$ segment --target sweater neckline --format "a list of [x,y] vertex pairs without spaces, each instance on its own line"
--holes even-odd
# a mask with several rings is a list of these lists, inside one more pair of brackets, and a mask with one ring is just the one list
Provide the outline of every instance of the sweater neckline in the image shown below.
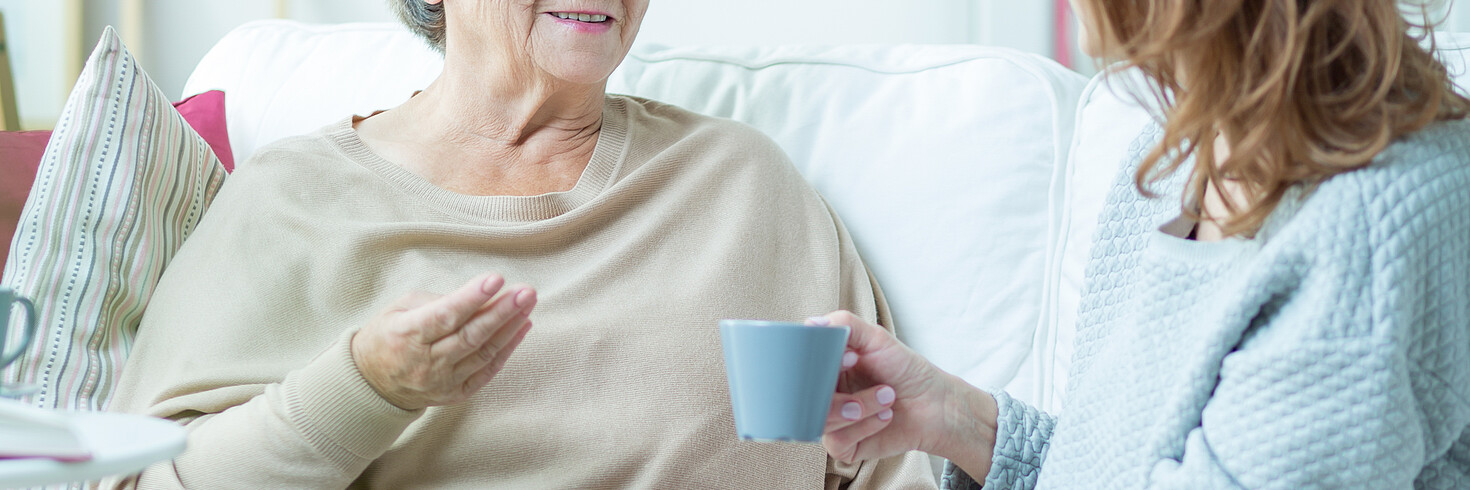
[[1217,241],[1204,242],[1183,237],[1187,230],[1195,225],[1194,221],[1181,214],[1149,230],[1146,248],[1152,254],[1167,261],[1186,264],[1210,264],[1247,258],[1257,253],[1289,224],[1301,209],[1303,202],[1310,194],[1299,185],[1288,189],[1273,211],[1253,238],[1232,237]]
[[1246,239],[1231,237],[1216,241],[1199,241],[1183,237],[1182,231],[1194,225],[1194,221],[1183,215],[1180,215],[1162,225],[1150,230],[1147,248],[1151,253],[1169,262],[1189,264],[1201,264],[1235,260],[1249,255],[1259,248],[1261,241],[1256,239]]
[[590,202],[614,184],[625,159],[629,133],[626,101],[619,97],[605,96],[602,123],[591,159],[574,186],[569,190],[530,196],[476,196],[457,193],[438,186],[373,152],[361,139],[353,126],[357,116],[346,118],[329,129],[327,136],[349,159],[374,173],[412,198],[440,211],[469,221],[503,224],[525,224],[549,220],[566,214]]

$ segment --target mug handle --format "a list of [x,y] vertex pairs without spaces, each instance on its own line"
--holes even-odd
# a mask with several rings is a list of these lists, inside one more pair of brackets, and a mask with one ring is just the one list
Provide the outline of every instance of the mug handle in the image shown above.
[[[38,329],[38,318],[35,306],[30,300],[24,297],[17,296],[13,298],[13,302],[21,304],[26,309],[26,325],[27,325],[23,339],[16,347],[15,351],[11,353],[0,352],[0,366],[6,366],[15,360],[26,351]],[[1,319],[2,321],[8,321],[8,319]]]

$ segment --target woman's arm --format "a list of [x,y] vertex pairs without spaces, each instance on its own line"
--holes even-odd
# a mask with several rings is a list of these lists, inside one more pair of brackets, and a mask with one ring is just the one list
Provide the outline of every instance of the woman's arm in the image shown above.
[[[992,394],[980,394],[993,397],[991,413],[970,413],[974,424],[983,426],[975,433],[990,436],[990,440],[973,438],[969,441],[955,441],[955,447],[945,450],[949,460],[946,464],[941,485],[944,490],[966,490],[983,488],[995,488],[1016,489],[1035,488],[1057,419],[1037,408],[1010,397],[1006,392],[999,391]],[[972,475],[982,475],[979,482]]]
[[1189,433],[1181,459],[1162,458],[1149,469],[1151,488],[1258,488],[1268,486],[1287,488],[1410,488],[1426,462],[1449,448],[1446,444],[1432,444],[1427,430],[1432,427],[1414,389],[1431,381],[1413,367],[1396,346],[1370,338],[1353,338],[1292,345],[1274,345],[1227,355],[1215,393],[1204,409],[1201,425]]
[[944,487],[960,489],[980,487],[970,475],[979,476],[991,488],[1034,488],[1056,419],[1001,392],[989,394],[936,367],[897,340],[885,330],[842,310],[808,320],[811,325],[849,325],[851,333],[838,392],[834,395],[823,440],[826,450],[840,461],[872,460],[915,449],[948,459]]
[[[1016,480],[1005,488],[1026,488],[1035,485],[1035,477],[1054,423],[1052,418],[1003,394],[993,396],[936,367],[897,340],[893,332],[878,325],[892,325],[892,318],[878,283],[862,263],[844,226],[833,212],[844,259],[844,307],[861,308],[873,297],[876,310],[837,311],[808,321],[819,325],[846,325],[852,329],[838,387],[829,414],[822,442],[830,455],[829,476],[841,475],[855,487],[893,488],[916,483],[912,477],[894,477],[883,465],[900,468],[927,467],[927,461],[911,462],[915,450],[950,459],[946,471],[955,475],[954,465],[980,475],[995,473],[997,481]],[[1008,444],[997,445],[997,419],[1000,415],[1002,435]],[[958,485],[962,478],[947,478],[944,485]],[[998,400],[1005,400],[1004,412],[997,412]],[[992,459],[999,462],[996,472],[991,471]],[[862,471],[843,470],[859,464]],[[878,324],[865,319],[877,316]],[[994,449],[1004,452],[993,456]]]
[[200,417],[185,397],[165,400],[163,412],[180,419],[190,418],[188,448],[171,463],[152,466],[135,481],[114,482],[109,487],[135,484],[142,488],[226,488],[243,485],[262,488],[346,488],[364,469],[390,448],[404,430],[430,406],[458,404],[476,393],[496,375],[531,327],[528,316],[536,303],[536,292],[527,286],[509,287],[500,295],[504,279],[491,273],[476,278],[450,295],[409,294],[359,329],[345,333],[322,354],[243,404]]
[[188,449],[171,463],[151,466],[133,482],[108,482],[107,487],[135,486],[145,489],[231,488],[243,485],[259,488],[346,488],[375,459],[388,449],[404,429],[424,412],[398,409],[376,393],[357,370],[351,355],[351,339],[355,332],[348,332],[309,365],[288,375],[283,382],[267,386],[265,392],[244,404],[189,421]]

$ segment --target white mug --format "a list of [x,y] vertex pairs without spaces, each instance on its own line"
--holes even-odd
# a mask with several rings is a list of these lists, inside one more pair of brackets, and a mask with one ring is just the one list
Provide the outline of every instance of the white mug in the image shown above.
[[[28,299],[18,295],[12,290],[0,288],[0,368],[3,368],[18,359],[32,341],[38,327],[38,319],[35,305]],[[12,307],[16,304],[20,304],[26,311],[24,336],[20,343],[16,345],[13,351],[6,351],[5,346],[6,341],[9,336],[9,326]]]

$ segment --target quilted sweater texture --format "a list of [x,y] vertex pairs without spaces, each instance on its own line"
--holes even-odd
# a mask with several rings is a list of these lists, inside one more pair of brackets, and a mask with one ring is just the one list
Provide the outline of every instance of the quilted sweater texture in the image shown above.
[[[999,431],[991,469],[983,488],[1283,488],[1470,488],[1470,209],[1470,121],[1437,123],[1390,146],[1368,167],[1333,177],[1310,192],[1293,191],[1254,239],[1196,243],[1159,230],[1178,216],[1182,174],[1156,185],[1162,197],[1147,200],[1133,188],[1131,177],[1143,153],[1159,136],[1157,127],[1139,137],[1101,215],[1078,321],[1076,350],[1062,415],[1057,418],[999,392]],[[951,464],[945,471],[944,488],[977,488],[976,482]]]

